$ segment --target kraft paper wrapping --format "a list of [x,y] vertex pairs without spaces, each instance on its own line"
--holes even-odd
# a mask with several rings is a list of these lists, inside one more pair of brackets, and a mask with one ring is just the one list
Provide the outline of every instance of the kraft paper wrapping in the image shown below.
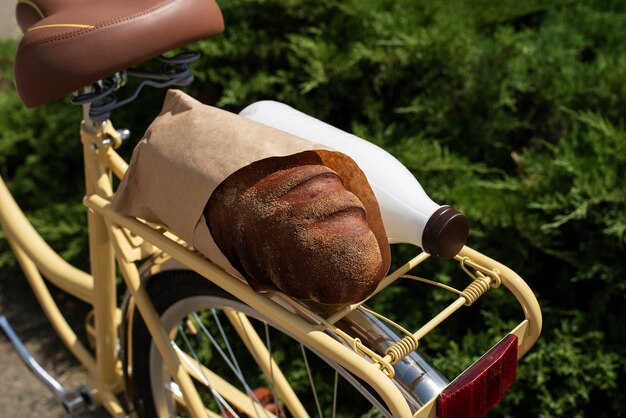
[[338,173],[344,182],[344,187],[360,198],[366,209],[369,223],[383,250],[383,259],[389,263],[390,256],[386,237],[377,203],[364,175],[353,160],[344,154],[330,150],[323,146],[217,108],[205,105],[178,90],[169,90],[162,111],[149,127],[145,135],[134,150],[129,167],[112,201],[112,208],[122,214],[165,225],[173,232],[215,263],[234,276],[244,278],[229,262],[220,250],[211,236],[203,211],[211,195],[221,182],[237,170],[257,161],[272,157],[292,158],[302,153],[314,153],[316,159]]

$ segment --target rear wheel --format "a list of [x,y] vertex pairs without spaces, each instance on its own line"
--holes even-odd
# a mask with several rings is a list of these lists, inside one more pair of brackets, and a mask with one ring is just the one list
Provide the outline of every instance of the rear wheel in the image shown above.
[[[175,348],[196,385],[210,416],[237,417],[286,417],[317,416],[328,417],[391,416],[372,390],[336,363],[302,344],[272,322],[226,292],[195,273],[188,271],[165,272],[151,279],[147,289]],[[130,398],[140,417],[169,417],[186,416],[181,393],[169,374],[139,313],[135,311],[128,316],[128,323],[125,327],[129,359],[133,367],[126,366]]]

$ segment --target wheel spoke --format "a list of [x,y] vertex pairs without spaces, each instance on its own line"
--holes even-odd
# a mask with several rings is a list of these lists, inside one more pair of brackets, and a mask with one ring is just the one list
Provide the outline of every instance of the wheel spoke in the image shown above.
[[269,354],[267,348],[245,314],[228,309],[223,310],[235,330],[240,337],[243,344],[261,369],[271,385],[275,387],[281,398],[294,417],[310,417],[304,407],[280,368]]
[[301,349],[306,368],[310,384],[315,401],[318,412],[320,418],[323,418],[323,416],[317,392],[311,372],[308,361],[306,353],[304,346],[300,344]]
[[[211,312],[216,324],[217,324],[219,330],[230,356],[230,358],[234,367],[233,371],[245,382],[245,380],[245,379],[237,361],[236,357],[233,352],[229,341],[225,334],[220,320],[217,314],[215,309],[211,309]],[[194,316],[197,322],[200,320],[197,314],[194,311]],[[248,388],[250,387],[246,383],[243,384]]]
[[192,315],[203,332],[204,336],[208,338],[211,343],[212,347],[216,349],[226,363],[233,372],[238,379],[245,385],[245,380],[239,371],[224,352],[220,345],[217,342],[215,338],[212,334],[206,327],[202,321],[199,317],[195,311]]
[[[379,408],[384,409],[372,391],[345,369],[256,311],[217,288],[204,279],[186,272],[164,277],[148,289],[161,315],[162,324],[172,343],[183,369],[193,380],[205,403],[206,415],[213,418],[239,417],[264,418],[306,417],[310,416],[336,418],[343,413],[359,415],[367,411],[365,400]],[[132,379],[138,413],[142,417],[174,417],[185,414],[186,402],[170,375],[139,313],[135,311],[131,318],[138,326],[129,325],[128,329],[132,330]],[[357,389],[366,399],[355,399],[353,392],[344,390],[343,383]],[[338,401],[338,391],[346,396],[345,403]]]
[[[203,383],[208,387],[209,391],[212,395],[217,404],[220,411],[223,416],[225,415],[224,407],[235,417],[240,417],[233,409],[228,402],[226,402],[223,398],[218,392],[214,390],[209,380],[206,376],[203,370],[200,367],[200,374],[204,380]],[[188,349],[191,353],[195,361],[196,361],[199,366],[201,363],[197,355],[184,331],[183,327],[180,325],[178,325],[179,331]]]
[[[255,402],[262,406],[260,401],[253,391],[245,378],[234,353],[231,347],[231,345],[222,326],[221,321],[218,316],[215,309],[211,309],[212,315],[217,325],[223,340],[229,353],[232,363],[230,361],[228,365],[232,364],[231,369],[240,381],[249,397]],[[198,315],[194,312],[195,321],[199,321]],[[224,356],[223,352],[219,346],[217,346],[218,351]],[[257,418],[260,418],[257,410],[255,407],[255,414]],[[265,412],[265,416],[267,417],[267,412]],[[203,327],[201,328],[205,329],[207,328]],[[265,411],[265,408],[261,408]]]
[[338,387],[338,373],[335,369],[334,376],[334,380],[333,397],[332,418],[336,418],[336,406]]
[[[227,380],[201,364],[192,366],[194,362],[193,358],[180,350],[177,351],[183,366],[193,379],[201,381],[202,377],[199,370],[203,371],[204,375],[208,377],[214,388],[232,405],[233,405],[244,414],[248,416],[253,416],[259,414],[254,409],[265,409],[261,403],[251,402],[249,396],[233,385]],[[275,415],[265,410],[270,418],[276,418]]]
[[264,326],[266,341],[266,347],[268,351],[270,368],[270,378],[268,383],[276,404],[278,410],[281,410],[281,400],[279,395],[275,389],[274,384],[274,366],[273,355],[270,337],[269,328],[268,324],[264,321]]
[[[193,312],[192,315],[196,322],[200,327],[204,336],[210,341],[212,347],[214,347],[242,385],[251,402],[263,406],[252,390],[250,386],[247,382],[238,364],[230,343],[223,329],[221,322],[215,312],[215,309],[212,309],[213,316],[217,325],[223,340],[230,355],[230,359],[218,343],[216,339],[211,332],[210,332],[196,312]],[[257,418],[260,418],[258,408],[254,408],[254,411]],[[261,410],[265,411],[264,406]],[[265,412],[266,418],[267,416],[267,412]]]

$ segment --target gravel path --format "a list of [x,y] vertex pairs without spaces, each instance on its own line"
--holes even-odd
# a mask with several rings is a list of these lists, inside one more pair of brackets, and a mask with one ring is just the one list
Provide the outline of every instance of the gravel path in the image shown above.
[[[84,382],[86,373],[76,362],[55,333],[38,305],[25,280],[19,273],[11,274],[12,278],[7,280],[6,270],[0,276],[0,313],[6,316],[16,333],[22,340],[27,348],[50,374],[57,379],[68,389],[74,389]],[[0,418],[24,418],[35,417],[58,418],[68,417],[60,403],[42,383],[33,375],[22,361],[2,331],[0,331],[0,376],[2,387],[0,387]],[[60,300],[61,310],[65,312],[79,309],[78,303],[66,297]],[[97,418],[110,417],[103,408],[81,413],[75,416]]]
[[21,32],[17,25],[15,18],[15,8],[16,0],[0,0],[0,37],[9,36],[15,37],[19,36]]

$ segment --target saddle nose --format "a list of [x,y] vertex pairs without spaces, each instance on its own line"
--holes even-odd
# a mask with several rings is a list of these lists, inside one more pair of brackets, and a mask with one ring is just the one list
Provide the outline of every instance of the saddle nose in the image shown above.
[[66,9],[72,8],[83,4],[95,2],[92,0],[18,0],[16,6],[16,20],[22,31],[24,33],[32,26],[39,21],[49,16],[60,12]]
[[35,107],[59,98],[103,78],[171,50],[200,39],[221,33],[224,28],[223,16],[215,0],[72,0],[20,0],[17,7],[18,20],[25,33],[18,48],[15,65],[15,84],[22,101],[29,107]]

